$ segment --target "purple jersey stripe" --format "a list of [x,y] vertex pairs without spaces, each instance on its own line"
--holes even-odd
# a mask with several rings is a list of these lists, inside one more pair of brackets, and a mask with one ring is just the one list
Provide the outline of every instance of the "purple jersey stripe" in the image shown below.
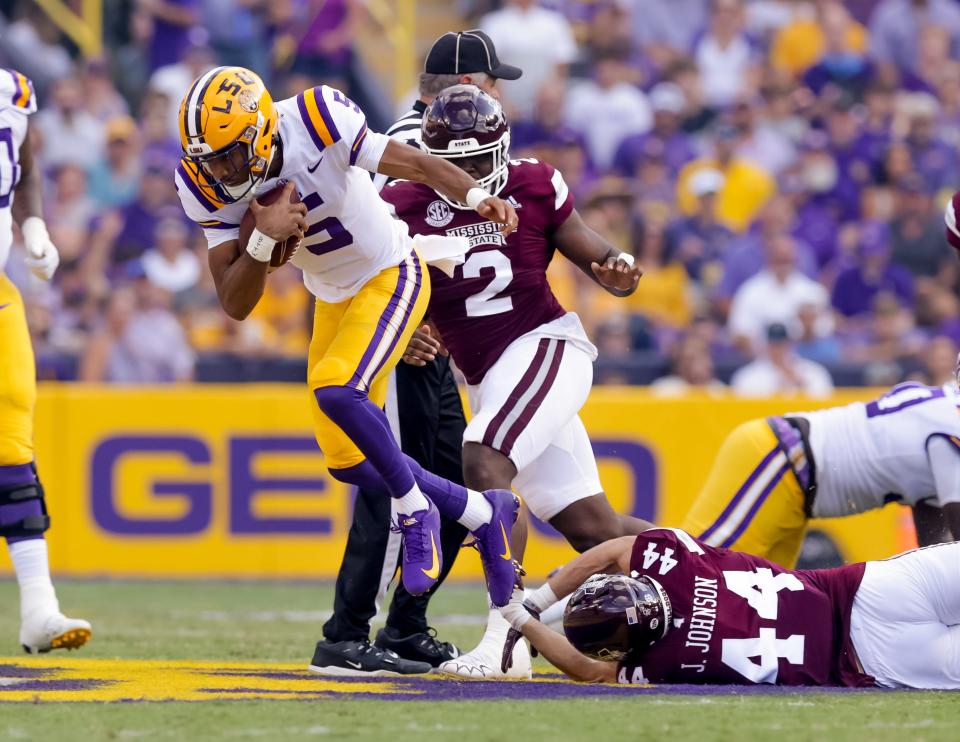
[[323,120],[327,127],[333,143],[335,143],[341,139],[338,131],[323,95],[323,91],[321,87],[314,88],[314,95],[317,105],[318,110]]
[[11,103],[16,106],[21,94],[19,81],[15,72],[9,69],[4,70],[12,77],[13,81],[13,85],[14,91],[13,95],[11,99]]
[[726,538],[720,546],[724,548],[728,548],[735,543],[747,528],[767,498],[780,482],[790,467],[788,464],[784,464],[770,481],[737,528],[730,536]]
[[526,392],[533,383],[545,359],[550,342],[550,338],[543,338],[540,342],[532,362],[508,397],[506,402],[489,423],[482,439],[483,444],[493,449],[493,443],[501,426]]
[[558,375],[565,347],[567,341],[558,341],[547,374],[540,387],[508,431],[500,448],[500,452],[507,456],[509,456],[518,437],[526,428],[542,404],[546,396],[552,387]]
[[190,191],[207,211],[212,212],[218,210],[218,206],[211,202],[210,198],[196,185],[182,164],[177,167],[177,171]]
[[362,143],[367,133],[367,124],[364,123],[353,143],[349,160],[351,166],[355,165],[362,147]]
[[0,486],[14,486],[33,483],[36,479],[32,464],[24,464],[0,466]]
[[216,221],[206,222],[200,223],[200,226],[205,229],[225,229],[223,230],[234,229],[240,225]]
[[369,376],[371,385],[394,351],[405,329],[411,321],[422,284],[422,270],[419,258],[414,251],[414,274],[412,278],[415,282],[408,304],[400,321],[396,326],[396,331],[390,345],[373,372]]
[[757,467],[753,471],[728,504],[714,523],[698,537],[699,540],[706,541],[723,523],[729,516],[756,480],[762,473],[777,454],[781,451],[779,444],[778,442],[771,451],[765,456]]
[[303,92],[296,97],[297,104],[302,121],[312,140],[319,151],[323,151],[326,146],[316,129],[311,120],[305,104]]
[[394,314],[401,298],[407,281],[409,271],[405,261],[400,267],[396,288],[384,311],[379,318],[376,332],[367,347],[348,385],[357,389],[363,385],[363,378],[382,340],[384,335],[390,326],[390,319]]

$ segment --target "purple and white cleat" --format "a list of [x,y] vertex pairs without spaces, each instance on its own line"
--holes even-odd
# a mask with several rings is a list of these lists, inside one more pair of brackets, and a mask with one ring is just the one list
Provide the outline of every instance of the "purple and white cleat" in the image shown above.
[[516,577],[510,542],[510,532],[517,517],[519,506],[519,499],[509,490],[493,489],[482,493],[492,506],[493,514],[490,522],[472,532],[476,540],[476,547],[480,554],[484,569],[487,587],[491,602],[497,607],[506,605],[510,600]]
[[431,502],[428,509],[417,511],[411,515],[397,514],[397,526],[403,537],[402,582],[407,591],[412,595],[420,595],[426,592],[436,583],[442,569],[442,555],[439,548],[440,540],[440,515],[435,505]]

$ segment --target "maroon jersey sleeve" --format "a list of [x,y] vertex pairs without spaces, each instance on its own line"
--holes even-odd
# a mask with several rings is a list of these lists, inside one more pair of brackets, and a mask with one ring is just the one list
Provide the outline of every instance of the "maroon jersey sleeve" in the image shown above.
[[944,221],[945,225],[946,239],[953,248],[960,251],[960,226],[957,222],[957,216],[960,211],[960,192],[956,192],[946,206]]
[[647,650],[641,650],[618,667],[618,681],[624,683],[780,684],[785,685],[872,685],[872,679],[858,670],[849,637],[850,610],[864,571],[863,563],[833,570],[791,571],[763,559],[735,551],[711,547],[676,529],[654,529],[636,537],[630,565],[634,575],[645,575],[659,582],[672,600],[673,626],[669,634]]
[[507,183],[498,195],[518,209],[519,228],[504,239],[497,224],[485,219],[472,210],[453,207],[426,185],[404,182],[389,185],[380,193],[416,239],[417,234],[436,234],[467,237],[470,245],[465,263],[457,268],[452,277],[437,269],[430,268],[432,287],[429,313],[452,357],[470,384],[477,384],[514,340],[565,314],[547,282],[546,271],[553,254],[552,236],[573,211],[573,199],[559,171],[537,160],[525,159],[510,162]]

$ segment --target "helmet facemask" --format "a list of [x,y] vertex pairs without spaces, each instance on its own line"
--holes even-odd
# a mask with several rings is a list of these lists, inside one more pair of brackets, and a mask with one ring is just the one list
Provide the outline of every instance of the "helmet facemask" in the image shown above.
[[183,159],[204,177],[198,178],[199,187],[210,191],[211,195],[226,203],[237,202],[254,195],[258,186],[265,179],[276,145],[271,146],[269,159],[256,154],[259,127],[249,126],[238,140],[218,151],[199,154],[187,154]]
[[[489,154],[492,159],[492,169],[488,175],[476,179],[479,186],[494,196],[498,195],[507,184],[508,177],[510,134],[508,130],[498,139],[490,143],[482,145],[472,138],[452,140],[447,149],[432,149],[424,144],[424,149],[430,154],[449,160],[457,164],[455,161]],[[465,204],[456,202],[441,194],[437,194],[451,205],[460,209],[470,208]]]

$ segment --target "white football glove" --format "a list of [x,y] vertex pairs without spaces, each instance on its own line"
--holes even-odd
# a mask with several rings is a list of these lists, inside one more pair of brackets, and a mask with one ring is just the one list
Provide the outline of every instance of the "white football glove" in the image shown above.
[[43,280],[51,280],[60,262],[59,252],[50,239],[45,223],[41,218],[34,216],[27,218],[21,226],[21,230],[27,252],[26,265],[34,275]]

